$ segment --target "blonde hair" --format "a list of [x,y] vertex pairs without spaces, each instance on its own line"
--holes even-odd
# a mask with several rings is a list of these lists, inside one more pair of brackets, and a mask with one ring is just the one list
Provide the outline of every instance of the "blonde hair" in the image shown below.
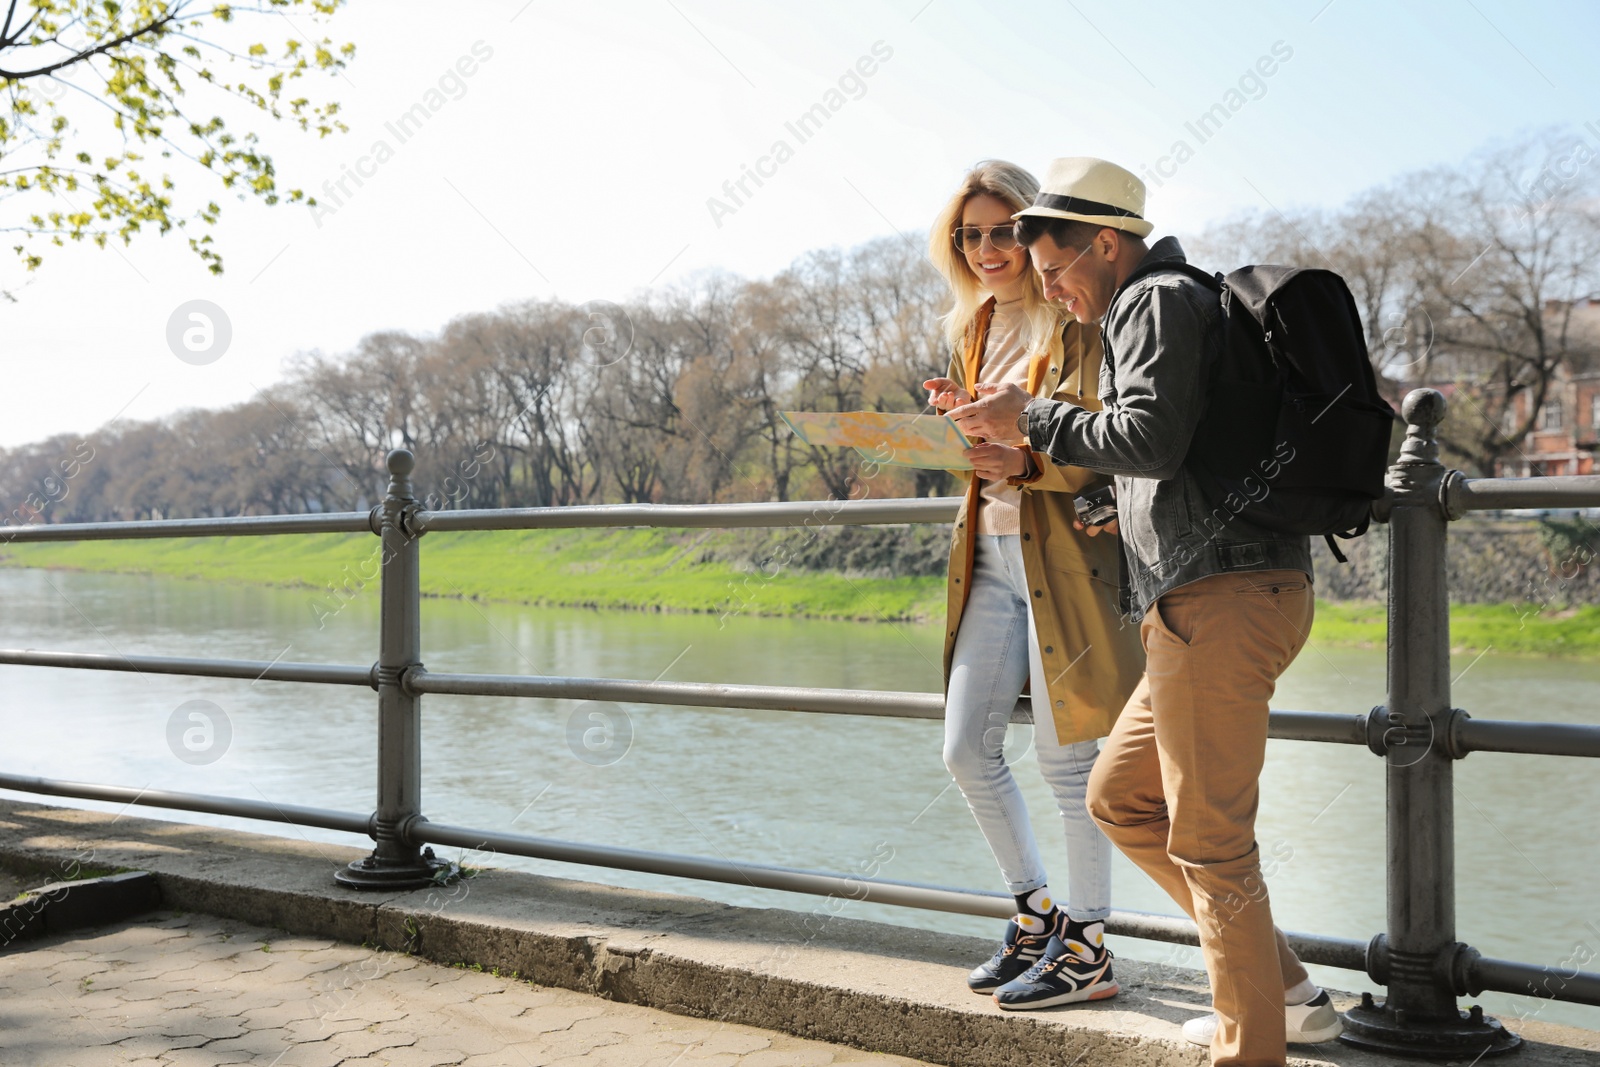
[[[979,195],[988,195],[1019,211],[1031,205],[1041,186],[1033,175],[1017,165],[1001,160],[983,160],[967,174],[956,192],[934,220],[929,241],[929,258],[948,282],[954,299],[953,306],[940,320],[947,341],[959,354],[978,310],[989,296],[963,255],[953,245],[952,232],[960,225],[966,202]],[[1028,350],[1031,355],[1044,351],[1059,357],[1062,350],[1062,330],[1067,318],[1063,309],[1046,301],[1038,275],[1026,266],[1022,308],[1029,325]]]

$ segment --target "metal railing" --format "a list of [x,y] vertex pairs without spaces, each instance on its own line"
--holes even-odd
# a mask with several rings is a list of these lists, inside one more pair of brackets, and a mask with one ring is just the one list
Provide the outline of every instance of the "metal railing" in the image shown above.
[[[384,502],[366,513],[12,526],[8,540],[30,542],[369,531],[382,538],[379,659],[369,666],[0,650],[0,664],[364,686],[378,692],[377,810],[367,815],[265,801],[0,774],[0,787],[35,794],[145,805],[367,834],[375,848],[335,877],[349,887],[399,889],[428,885],[453,871],[428,845],[488,848],[511,855],[998,918],[1015,910],[1005,894],[591,844],[433,823],[422,814],[419,714],[423,695],[596,699],[672,705],[938,719],[944,715],[940,694],[585,678],[431,673],[424,667],[420,637],[419,541],[426,532],[633,526],[725,528],[952,522],[959,498],[672,506],[640,505],[429,512],[416,499],[411,486],[412,454],[396,450],[387,456],[390,478]],[[1441,466],[1435,435],[1446,400],[1430,389],[1406,397],[1407,438],[1373,516],[1388,524],[1391,554],[1387,702],[1365,715],[1273,710],[1268,729],[1273,738],[1364,745],[1386,761],[1387,930],[1367,942],[1306,933],[1288,935],[1303,961],[1364,972],[1388,993],[1347,1013],[1344,1040],[1361,1047],[1439,1057],[1514,1049],[1520,1040],[1477,1010],[1460,1012],[1456,998],[1490,990],[1600,1006],[1600,974],[1487,958],[1455,938],[1453,763],[1474,751],[1600,757],[1600,726],[1477,720],[1451,705],[1445,553],[1448,522],[1476,509],[1600,505],[1600,476],[1472,480]],[[1116,909],[1106,925],[1112,934],[1196,945],[1196,927],[1187,919]],[[1019,700],[1012,721],[1032,721],[1026,703]]]

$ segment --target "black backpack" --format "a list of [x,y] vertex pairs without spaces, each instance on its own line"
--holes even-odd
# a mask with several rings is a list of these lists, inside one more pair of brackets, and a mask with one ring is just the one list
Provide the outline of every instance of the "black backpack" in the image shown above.
[[1268,265],[1245,266],[1227,275],[1211,275],[1186,263],[1155,263],[1139,274],[1175,269],[1220,294],[1224,339],[1206,388],[1206,405],[1184,463],[1213,507],[1211,529],[1220,533],[1235,515],[1263,528],[1287,534],[1322,535],[1339,562],[1347,561],[1332,538],[1354,538],[1367,530],[1372,502],[1382,497],[1395,411],[1378,391],[1357,306],[1342,277],[1329,270]]

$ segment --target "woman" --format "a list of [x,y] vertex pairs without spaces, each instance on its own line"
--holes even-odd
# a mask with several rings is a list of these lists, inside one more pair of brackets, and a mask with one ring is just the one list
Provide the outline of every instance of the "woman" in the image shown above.
[[[1102,935],[1108,913],[1111,846],[1087,813],[1084,790],[1099,747],[1144,669],[1137,627],[1121,625],[1117,602],[1120,546],[1115,538],[1074,529],[1074,496],[1110,482],[1085,468],[1057,467],[1019,438],[979,443],[965,453],[975,469],[956,521],[950,559],[945,673],[947,701],[944,758],[993,852],[1018,909],[998,952],[967,979],[974,992],[992,992],[1001,1008],[1017,1010],[1107,998],[1119,992]],[[954,352],[947,377],[926,381],[931,404],[942,412],[968,402],[977,383],[1016,382],[1034,394],[1097,410],[1100,338],[1045,302],[1039,282],[1015,236],[1011,215],[1032,203],[1040,185],[1028,172],[1010,163],[989,160],[972,171],[934,224],[929,253],[953,290],[954,306],[942,322]],[[1026,683],[1032,695],[1037,759],[1064,821],[1069,865],[1065,909],[1051,893],[1021,792],[1003,757],[1006,725]]]

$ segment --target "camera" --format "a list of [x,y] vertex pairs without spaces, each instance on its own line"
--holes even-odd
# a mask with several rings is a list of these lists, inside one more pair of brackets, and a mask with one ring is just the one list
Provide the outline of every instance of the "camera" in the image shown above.
[[1117,515],[1113,486],[1107,485],[1074,498],[1074,504],[1078,520],[1086,527],[1102,526],[1116,519]]

